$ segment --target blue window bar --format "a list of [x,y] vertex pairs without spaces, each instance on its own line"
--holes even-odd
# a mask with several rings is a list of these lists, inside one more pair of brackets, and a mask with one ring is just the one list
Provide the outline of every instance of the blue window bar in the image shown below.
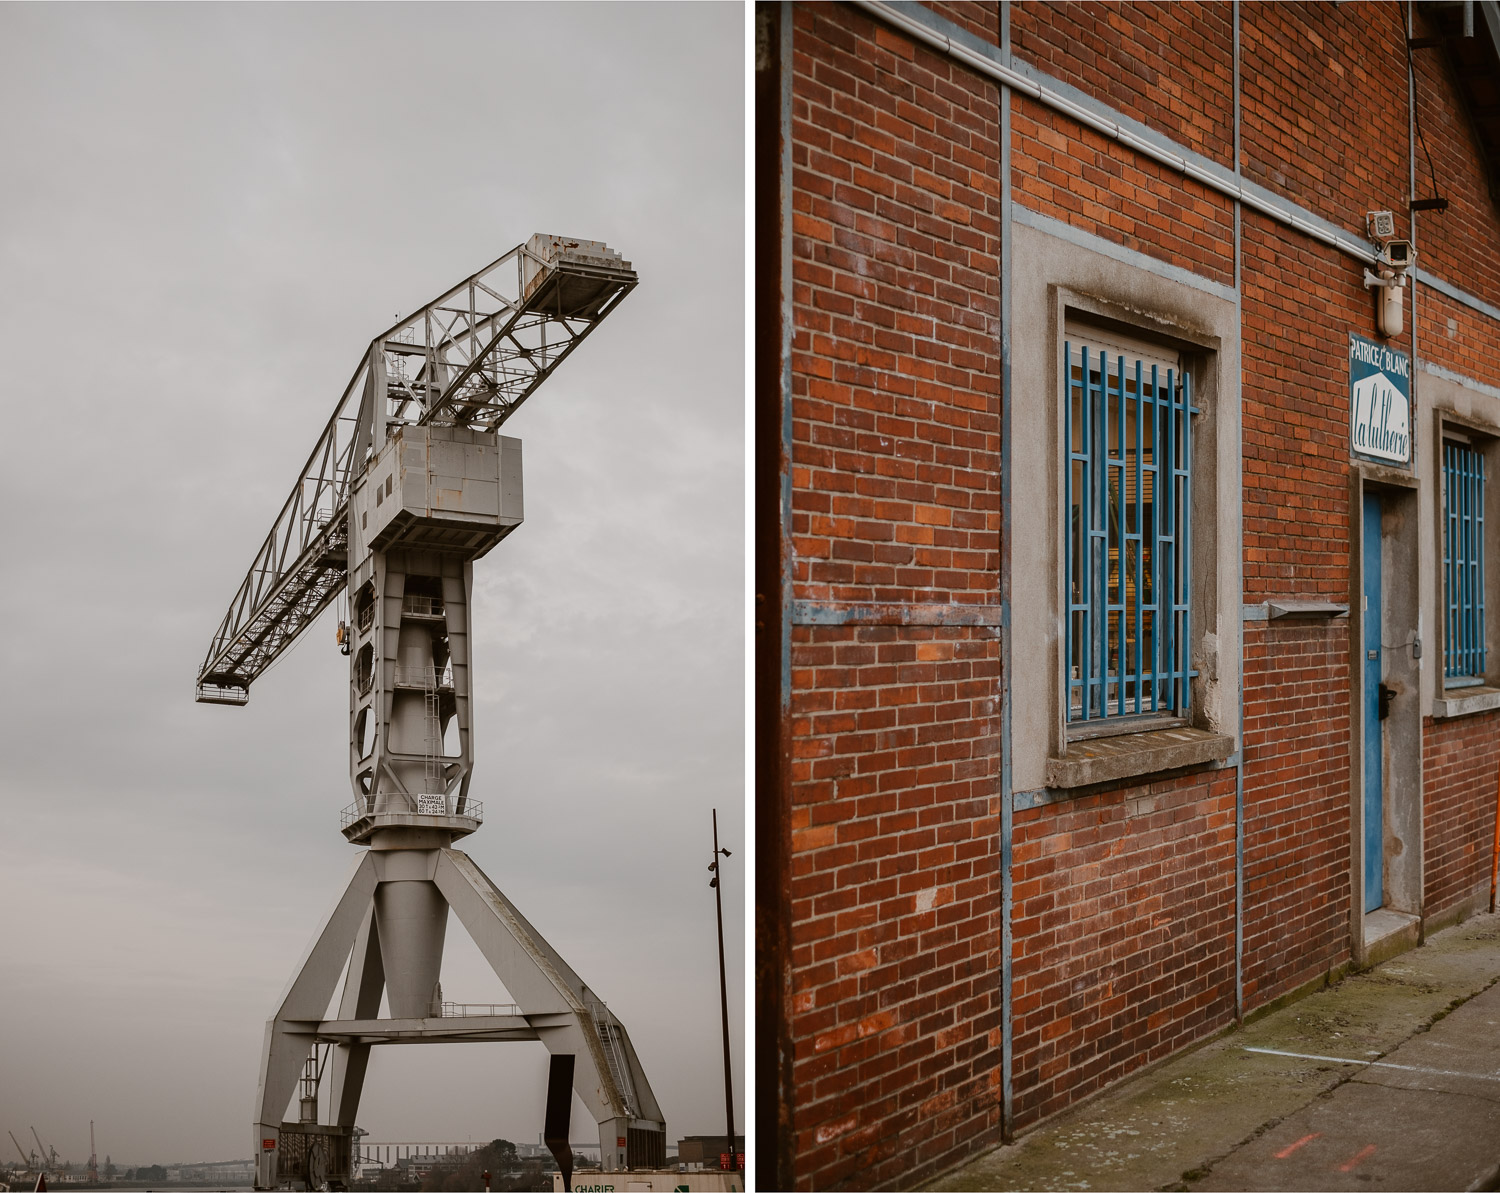
[[1484,577],[1484,504],[1485,472],[1483,455],[1472,446],[1445,439],[1443,444],[1445,533],[1444,538],[1444,570],[1446,597],[1445,642],[1445,686],[1456,687],[1482,683],[1486,667]]
[[1069,341],[1066,345],[1066,566],[1068,593],[1066,625],[1067,723],[1100,727],[1115,719],[1154,715],[1187,716],[1190,690],[1191,518],[1191,463],[1192,429],[1191,378],[1185,372]]

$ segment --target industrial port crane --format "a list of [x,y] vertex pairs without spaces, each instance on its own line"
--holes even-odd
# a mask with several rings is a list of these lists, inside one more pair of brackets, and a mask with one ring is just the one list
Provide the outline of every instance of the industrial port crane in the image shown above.
[[[468,795],[472,767],[470,625],[473,564],[522,521],[521,444],[496,431],[637,284],[631,265],[601,242],[537,235],[379,335],[369,345],[215,634],[196,681],[201,702],[242,705],[252,683],[342,591],[350,593],[349,622],[339,624],[338,641],[349,658],[349,758],[354,800],[342,816],[342,832],[361,852],[342,897],[319,929],[266,1029],[255,1124],[256,1188],[347,1183],[356,1113],[372,1044],[540,1039],[551,1053],[544,1136],[569,1176],[568,1120],[573,1090],[596,1118],[605,1170],[662,1165],[666,1125],[623,1025],[466,854],[451,846],[482,823],[482,806]],[[438,980],[450,907],[517,1004],[473,1013],[442,1001]],[[324,1018],[341,976],[346,974],[336,1018]],[[300,1080],[299,1120],[282,1120]],[[378,1018],[384,991],[391,1017]]]
[[50,1147],[42,1141],[34,1126],[30,1126],[30,1130],[40,1147],[43,1164],[48,1164],[55,1171],[58,1167],[58,1162],[56,1149]]
[[27,1172],[39,1169],[35,1152],[28,1154],[21,1146],[12,1132],[7,1131],[13,1143],[20,1154],[26,1167]]

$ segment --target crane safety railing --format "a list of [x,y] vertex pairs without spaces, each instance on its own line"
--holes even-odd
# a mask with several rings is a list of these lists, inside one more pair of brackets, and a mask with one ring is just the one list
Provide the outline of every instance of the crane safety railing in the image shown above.
[[[440,669],[432,666],[396,664],[393,669],[393,686],[397,688],[413,689],[428,692],[452,692],[454,684],[454,675],[451,662]],[[363,696],[369,693],[374,683],[374,670],[361,668],[356,674],[356,682],[359,694]]]
[[[536,248],[520,245],[375,338],[354,372],[222,620],[198,674],[198,699],[226,703],[245,703],[222,695],[230,690],[247,694],[249,686],[308,626],[346,586],[349,496],[392,424],[411,422],[495,431],[638,283],[627,262],[603,246],[579,248],[579,242],[557,241]],[[390,367],[397,357],[421,358],[414,372]]]
[[445,1001],[441,1004],[441,1016],[445,1018],[478,1017],[521,1016],[520,1006],[514,1003],[502,1004],[484,1004],[462,1003]]
[[445,616],[445,606],[443,598],[416,594],[406,594],[403,599],[402,613],[413,617],[432,618],[441,618]]
[[394,682],[397,687],[444,691],[453,689],[453,672],[451,663],[441,669],[428,665],[397,664],[394,669]]
[[[408,800],[410,805],[401,811],[401,815],[436,815],[461,816],[482,823],[484,815],[484,807],[482,801],[453,794],[442,796],[396,796]],[[363,796],[340,811],[340,831],[344,830],[361,820],[374,815],[375,796]],[[441,813],[420,811],[419,799],[442,798],[445,811]]]

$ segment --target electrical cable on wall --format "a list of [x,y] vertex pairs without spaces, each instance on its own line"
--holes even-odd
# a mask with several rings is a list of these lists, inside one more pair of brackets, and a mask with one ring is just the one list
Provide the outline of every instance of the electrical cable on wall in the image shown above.
[[[1419,104],[1413,103],[1412,111],[1416,134],[1429,168],[1429,178],[1433,197],[1425,199],[1410,198],[1410,211],[1431,210],[1445,212],[1449,205],[1447,199],[1439,195],[1433,162],[1421,130]],[[1412,52],[1412,40],[1407,11],[1402,7],[1401,14],[1409,76],[1415,89],[1416,74]]]

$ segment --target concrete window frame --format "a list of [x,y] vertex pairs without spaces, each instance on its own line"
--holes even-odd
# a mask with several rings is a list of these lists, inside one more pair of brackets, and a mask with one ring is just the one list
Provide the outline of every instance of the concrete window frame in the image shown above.
[[[1455,378],[1423,371],[1418,390],[1431,413],[1433,430],[1429,473],[1422,492],[1426,524],[1435,528],[1422,559],[1422,605],[1429,613],[1432,630],[1431,666],[1423,669],[1423,703],[1429,715],[1439,720],[1461,717],[1500,708],[1500,482],[1500,395]],[[1485,491],[1484,595],[1487,612],[1485,623],[1486,660],[1481,683],[1449,687],[1445,678],[1447,592],[1443,564],[1445,534],[1443,442],[1450,437],[1468,442],[1483,457],[1487,476]]]
[[[1011,493],[1022,496],[1011,509],[1012,776],[1014,790],[1079,789],[1220,761],[1232,756],[1238,738],[1241,622],[1240,413],[1239,309],[1232,289],[1064,225],[1055,235],[1036,218],[1013,227],[1011,328]],[[1065,632],[1064,340],[1069,323],[1082,323],[1179,355],[1192,378],[1194,403],[1202,412],[1194,418],[1191,666],[1195,671],[1187,720],[1104,737],[1070,737],[1066,723]]]

